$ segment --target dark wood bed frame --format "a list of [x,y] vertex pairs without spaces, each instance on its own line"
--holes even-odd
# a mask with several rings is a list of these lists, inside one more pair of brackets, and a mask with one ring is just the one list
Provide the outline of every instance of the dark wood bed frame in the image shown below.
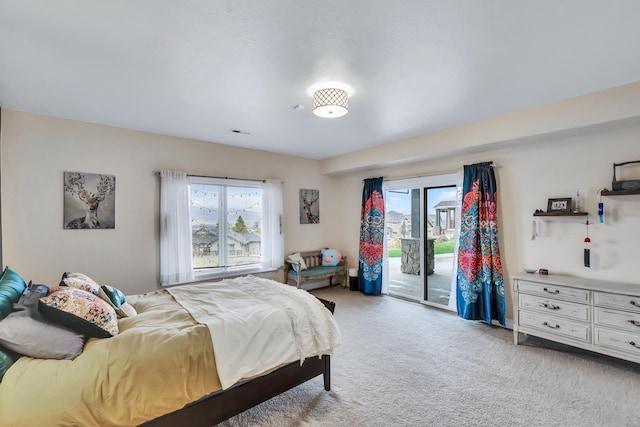
[[[330,391],[330,355],[323,355],[322,358],[314,357],[307,358],[301,366],[299,362],[291,363],[263,376],[239,383],[227,389],[213,393],[187,405],[181,409],[146,422],[141,426],[148,427],[173,427],[178,426],[201,427],[208,427],[223,421],[274,397],[315,377],[323,374],[324,387],[325,391]],[[333,314],[336,303],[318,298]]]

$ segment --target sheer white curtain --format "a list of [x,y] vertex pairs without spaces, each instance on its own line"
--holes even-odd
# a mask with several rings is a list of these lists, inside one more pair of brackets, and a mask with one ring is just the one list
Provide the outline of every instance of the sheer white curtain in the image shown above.
[[160,171],[161,183],[160,208],[160,281],[162,286],[171,285],[193,281],[191,232],[190,227],[189,194],[189,178],[185,172],[166,170]]
[[283,201],[282,192],[282,182],[278,180],[267,180],[262,184],[263,198],[263,211],[262,216],[264,220],[261,239],[263,247],[262,252],[263,268],[269,269],[273,268],[276,269],[284,266],[284,237],[282,227]]

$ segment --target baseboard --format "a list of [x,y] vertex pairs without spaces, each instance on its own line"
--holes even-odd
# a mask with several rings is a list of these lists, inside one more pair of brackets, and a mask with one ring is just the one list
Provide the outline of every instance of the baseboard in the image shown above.
[[328,281],[329,280],[324,280],[320,281],[313,281],[305,282],[301,284],[301,288],[308,291],[311,290],[322,288],[330,287],[331,286]]
[[506,319],[505,320],[505,324],[504,326],[500,324],[496,319],[492,320],[492,325],[503,327],[507,329],[513,330],[513,320],[508,318]]

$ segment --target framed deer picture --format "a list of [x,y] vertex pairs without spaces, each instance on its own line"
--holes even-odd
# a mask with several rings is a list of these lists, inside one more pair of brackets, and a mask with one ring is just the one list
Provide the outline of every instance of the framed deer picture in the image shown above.
[[320,220],[319,215],[319,190],[311,189],[299,189],[300,211],[300,224],[318,224]]
[[115,229],[115,176],[75,172],[64,172],[64,229]]

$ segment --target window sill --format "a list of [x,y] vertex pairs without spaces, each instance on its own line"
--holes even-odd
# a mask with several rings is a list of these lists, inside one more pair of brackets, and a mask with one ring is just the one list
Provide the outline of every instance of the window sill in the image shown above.
[[252,266],[250,267],[231,268],[224,270],[200,272],[194,272],[192,280],[183,282],[168,284],[160,284],[161,288],[166,288],[191,284],[213,280],[238,277],[251,274],[257,274],[275,272],[281,269],[272,267],[266,268],[259,266]]
[[203,281],[213,279],[219,279],[235,277],[246,275],[248,274],[265,273],[276,271],[279,269],[273,268],[264,268],[260,266],[252,266],[250,267],[230,268],[225,270],[213,271],[194,272],[194,282],[199,281]]

